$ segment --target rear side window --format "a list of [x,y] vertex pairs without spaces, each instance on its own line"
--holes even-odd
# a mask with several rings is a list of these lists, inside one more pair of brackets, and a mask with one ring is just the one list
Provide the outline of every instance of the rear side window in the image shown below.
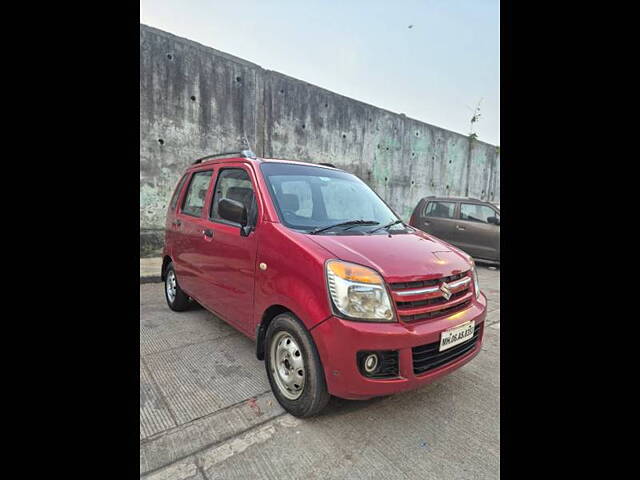
[[492,208],[482,205],[470,204],[466,204],[462,203],[461,206],[461,219],[464,220],[480,222],[484,223],[488,223],[487,219],[490,217],[500,217]]
[[454,218],[456,202],[447,202],[433,201],[429,202],[425,210],[424,216],[428,217],[447,218]]
[[220,171],[216,185],[213,201],[211,207],[210,218],[215,221],[219,221],[225,223],[229,223],[220,217],[217,206],[221,199],[226,198],[243,203],[248,213],[250,219],[255,213],[255,203],[253,187],[248,174],[244,169],[236,168],[228,168]]
[[175,210],[177,202],[184,184],[188,176],[188,175],[185,174],[180,180],[177,186],[170,203],[170,208],[171,210]]
[[204,206],[205,199],[209,186],[212,174],[212,170],[196,172],[192,177],[182,206],[182,213],[193,216],[200,217]]

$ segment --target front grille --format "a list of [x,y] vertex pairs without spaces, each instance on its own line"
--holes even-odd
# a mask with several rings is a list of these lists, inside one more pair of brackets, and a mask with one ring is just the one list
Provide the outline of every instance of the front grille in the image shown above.
[[452,295],[448,301],[443,297],[434,298],[415,301],[411,301],[405,302],[401,301],[395,302],[399,309],[413,308],[421,306],[434,305],[442,304],[456,300],[464,296],[467,292],[467,290],[463,290]]
[[[433,319],[454,313],[470,306],[471,302],[472,280],[461,286],[447,299],[439,291],[418,293],[409,296],[403,293],[410,291],[438,287],[444,283],[450,284],[466,278],[470,279],[471,271],[439,278],[419,281],[390,283],[397,311],[401,321],[410,322]],[[419,296],[426,297],[407,301],[405,298],[410,297],[414,298]]]
[[[464,309],[471,304],[471,300],[467,300],[463,302],[446,308],[445,308],[434,311],[411,315],[401,315],[401,319],[406,322],[412,322],[422,320],[431,319],[451,314]],[[464,292],[465,295],[468,292]]]
[[391,289],[395,291],[397,290],[418,288],[438,285],[443,282],[449,283],[460,279],[466,276],[469,272],[464,272],[459,274],[443,277],[436,279],[418,281],[410,282],[399,282],[390,284]]
[[439,350],[440,341],[412,348],[413,362],[413,370],[416,375],[425,373],[445,365],[463,356],[473,350],[477,343],[481,332],[482,325],[477,325],[474,330],[474,334],[469,340],[441,352]]

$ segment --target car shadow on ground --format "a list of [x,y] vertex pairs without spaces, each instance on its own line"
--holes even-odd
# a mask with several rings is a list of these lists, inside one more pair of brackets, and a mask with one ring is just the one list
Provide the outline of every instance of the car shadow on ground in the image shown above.
[[375,397],[367,400],[349,400],[331,396],[327,406],[315,417],[320,418],[332,418],[350,414],[357,411],[368,408],[383,401],[391,395]]
[[186,311],[193,311],[204,310],[204,307],[201,305],[196,301],[191,298],[190,297],[189,305]]

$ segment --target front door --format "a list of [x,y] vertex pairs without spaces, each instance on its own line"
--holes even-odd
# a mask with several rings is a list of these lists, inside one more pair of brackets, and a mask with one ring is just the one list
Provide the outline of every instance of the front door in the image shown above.
[[456,202],[444,201],[429,201],[423,211],[418,217],[418,223],[417,227],[424,231],[449,243],[455,244],[453,240],[456,221]]
[[[211,233],[211,237],[200,243],[202,277],[201,282],[205,287],[199,300],[224,319],[252,337],[256,258],[259,233],[259,204],[255,194],[255,180],[251,171],[245,164],[235,163],[218,167],[213,197],[205,222],[206,227]],[[257,227],[247,235],[242,235],[240,225],[221,218],[218,212],[218,204],[224,197],[244,203],[249,213],[249,224]]]
[[488,222],[488,217],[495,217],[499,219],[499,213],[489,206],[485,205],[466,203],[461,203],[460,208],[460,218],[456,224],[456,235],[454,244],[472,256],[478,258],[498,261],[499,259],[500,226]]

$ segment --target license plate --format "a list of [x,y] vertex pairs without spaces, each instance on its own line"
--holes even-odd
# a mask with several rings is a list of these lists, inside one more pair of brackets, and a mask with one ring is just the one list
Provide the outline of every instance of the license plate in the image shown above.
[[475,323],[473,320],[445,331],[441,333],[441,335],[439,351],[443,351],[468,340],[473,336]]

